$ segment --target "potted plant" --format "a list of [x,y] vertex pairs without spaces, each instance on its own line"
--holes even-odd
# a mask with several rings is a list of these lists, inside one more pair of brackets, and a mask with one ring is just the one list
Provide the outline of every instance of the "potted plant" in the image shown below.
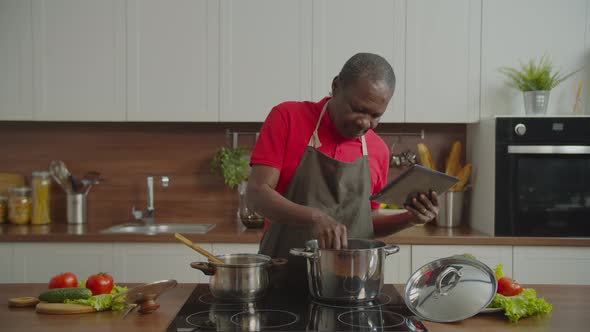
[[526,63],[520,62],[520,68],[501,67],[499,71],[506,76],[508,85],[523,92],[524,101],[526,114],[545,114],[548,104],[550,91],[559,84],[579,71],[580,69],[563,76],[559,71],[554,71],[551,59],[544,54],[538,62],[533,58]]
[[247,201],[247,181],[250,174],[249,158],[250,152],[249,148],[239,147],[222,147],[217,150],[211,163],[211,167],[214,174],[223,177],[225,183],[229,188],[233,189],[237,188],[239,195],[239,202],[238,215],[242,223],[249,228],[259,228],[264,226],[264,218],[255,212],[248,208]]

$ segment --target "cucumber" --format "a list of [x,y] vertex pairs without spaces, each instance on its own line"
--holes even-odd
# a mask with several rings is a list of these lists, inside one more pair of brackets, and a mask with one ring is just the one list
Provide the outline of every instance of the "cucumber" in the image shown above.
[[42,293],[38,298],[42,301],[53,303],[62,303],[66,300],[87,299],[91,297],[92,293],[89,289],[83,288],[58,288],[56,289],[51,289]]

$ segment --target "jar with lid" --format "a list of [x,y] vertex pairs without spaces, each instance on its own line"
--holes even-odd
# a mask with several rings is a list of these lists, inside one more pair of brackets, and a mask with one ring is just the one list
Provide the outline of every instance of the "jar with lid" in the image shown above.
[[9,189],[8,208],[8,219],[11,223],[16,224],[26,224],[30,222],[32,209],[32,204],[30,195],[31,189],[30,187],[13,187]]
[[5,196],[0,196],[0,224],[2,224],[6,222],[7,212],[8,211],[7,207],[8,203],[7,205],[8,198]]
[[49,198],[50,194],[50,173],[47,171],[33,171],[31,183],[32,187],[32,197],[33,201],[32,206],[32,211],[31,224],[37,225],[50,223],[50,202]]

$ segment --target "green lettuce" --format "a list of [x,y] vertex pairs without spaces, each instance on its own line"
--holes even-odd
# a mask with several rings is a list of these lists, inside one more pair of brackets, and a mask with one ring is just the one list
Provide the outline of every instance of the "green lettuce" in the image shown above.
[[489,306],[493,308],[500,308],[504,309],[504,314],[511,322],[515,322],[522,318],[535,315],[549,314],[552,310],[552,305],[548,303],[542,298],[537,298],[536,291],[532,288],[524,288],[521,294],[507,297],[497,293],[495,294],[493,299]]
[[[129,288],[122,286],[114,285],[112,290],[110,294],[103,294],[92,296],[88,299],[65,300],[64,303],[82,304],[85,305],[92,306],[95,310],[100,311],[111,310],[116,311],[125,309],[126,305],[124,300],[124,296],[117,297],[113,302],[113,296],[125,291]],[[83,284],[82,282],[79,284]]]

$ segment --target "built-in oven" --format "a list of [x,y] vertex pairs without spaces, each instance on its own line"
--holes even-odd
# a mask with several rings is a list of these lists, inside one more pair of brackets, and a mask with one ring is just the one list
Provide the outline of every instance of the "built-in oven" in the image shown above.
[[495,236],[568,237],[590,237],[590,117],[508,117],[496,119],[495,134]]

